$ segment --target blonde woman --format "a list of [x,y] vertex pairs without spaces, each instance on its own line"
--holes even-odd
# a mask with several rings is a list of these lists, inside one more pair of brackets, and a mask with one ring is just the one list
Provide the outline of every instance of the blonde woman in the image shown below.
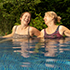
[[40,37],[42,37],[46,39],[47,38],[62,38],[64,36],[62,35],[70,36],[70,30],[66,27],[62,25],[56,25],[57,21],[58,22],[60,23],[61,17],[60,16],[56,16],[58,15],[53,11],[49,11],[45,13],[44,20],[45,23],[48,27],[44,29],[41,30],[41,34]]

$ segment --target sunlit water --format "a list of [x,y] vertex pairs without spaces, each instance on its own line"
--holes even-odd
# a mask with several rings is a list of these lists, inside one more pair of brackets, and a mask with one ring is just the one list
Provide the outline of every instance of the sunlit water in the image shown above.
[[0,39],[0,70],[70,70],[70,38],[67,38],[63,39],[48,39],[45,41],[43,41],[38,39],[28,40],[30,39],[25,40],[27,39],[22,40],[24,39],[21,40],[19,39],[14,40],[14,41],[10,39]]

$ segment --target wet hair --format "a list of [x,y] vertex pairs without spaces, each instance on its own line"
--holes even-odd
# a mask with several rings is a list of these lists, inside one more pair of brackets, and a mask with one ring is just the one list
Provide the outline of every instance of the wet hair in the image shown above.
[[[25,13],[29,13],[31,17],[31,13],[29,12],[25,12],[21,14],[20,18],[22,18],[22,17]],[[31,18],[30,16],[30,20],[31,22]],[[28,26],[30,23],[29,21]]]
[[60,24],[61,17],[60,16],[56,16],[58,15],[53,11],[49,11],[44,14],[46,14],[52,17],[53,15],[54,19],[53,17],[54,21],[55,25],[58,21]]

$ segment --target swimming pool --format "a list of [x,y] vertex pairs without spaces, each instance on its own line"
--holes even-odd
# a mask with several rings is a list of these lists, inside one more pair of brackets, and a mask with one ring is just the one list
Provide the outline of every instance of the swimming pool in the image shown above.
[[70,38],[66,38],[64,39],[48,39],[45,41],[41,41],[38,39],[29,40],[29,39],[25,40],[21,39],[23,40],[17,40],[17,38],[14,42],[12,39],[0,39],[0,70],[69,70],[70,68]]

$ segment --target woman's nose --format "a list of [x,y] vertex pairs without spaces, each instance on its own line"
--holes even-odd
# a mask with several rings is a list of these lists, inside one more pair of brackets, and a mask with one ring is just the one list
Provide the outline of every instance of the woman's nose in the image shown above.
[[42,19],[45,20],[45,17]]

